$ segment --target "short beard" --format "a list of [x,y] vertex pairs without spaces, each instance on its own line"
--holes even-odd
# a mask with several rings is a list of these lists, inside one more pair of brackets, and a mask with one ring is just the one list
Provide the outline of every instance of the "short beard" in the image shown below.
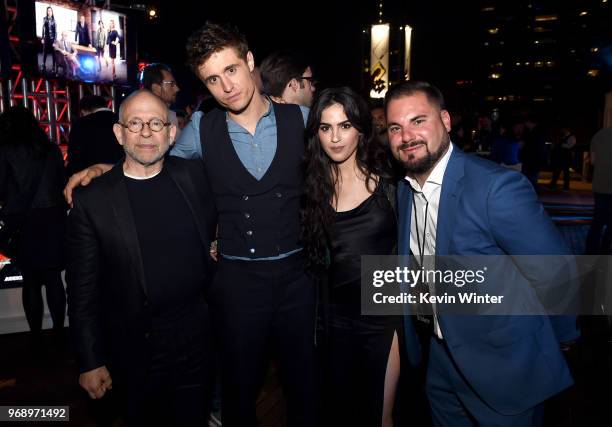
[[430,152],[426,142],[421,140],[410,143],[403,144],[399,147],[399,151],[407,146],[421,144],[425,145],[426,151],[426,156],[420,160],[416,160],[414,155],[409,156],[408,160],[401,160],[398,152],[398,158],[401,162],[408,173],[420,175],[431,171],[440,158],[444,155],[450,144],[450,138],[448,133],[445,133],[438,148],[434,153]]

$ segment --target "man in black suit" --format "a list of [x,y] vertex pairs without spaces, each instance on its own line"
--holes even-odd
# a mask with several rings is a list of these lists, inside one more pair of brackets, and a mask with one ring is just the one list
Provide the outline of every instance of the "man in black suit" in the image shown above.
[[112,387],[124,408],[128,425],[205,425],[207,414],[211,374],[208,338],[210,334],[207,305],[203,297],[211,275],[208,251],[216,220],[216,214],[208,184],[201,162],[165,157],[177,130],[168,120],[168,108],[152,93],[142,89],[126,99],[119,110],[120,121],[114,126],[114,132],[125,153],[124,160],[90,186],[75,191],[69,219],[67,276],[70,324],[80,372],[79,382],[93,399],[102,398]]
[[123,155],[123,151],[113,132],[113,126],[117,120],[116,115],[111,111],[105,98],[97,95],[90,95],[82,98],[79,104],[81,116],[73,125],[70,132],[68,148],[68,163],[67,168],[68,176],[87,167],[97,163],[104,163],[115,164]]

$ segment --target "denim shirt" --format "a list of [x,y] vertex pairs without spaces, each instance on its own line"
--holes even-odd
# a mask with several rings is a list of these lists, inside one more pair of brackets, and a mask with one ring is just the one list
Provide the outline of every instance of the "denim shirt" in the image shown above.
[[[256,126],[255,133],[252,135],[245,129],[226,115],[229,136],[233,146],[240,160],[246,169],[258,180],[263,177],[273,161],[277,146],[277,136],[276,119],[272,102],[270,103],[269,109],[259,120]],[[190,159],[201,159],[203,155],[200,140],[200,121],[203,113],[198,111],[193,114],[189,123],[182,131],[169,155]],[[251,260],[260,261],[282,259],[302,249],[298,249],[273,257],[259,258],[255,259],[221,255],[228,259]],[[309,108],[300,106],[305,125],[309,114]]]
[[[228,132],[236,153],[245,167],[259,181],[264,175],[272,162],[276,151],[277,139],[276,119],[272,102],[269,109],[258,121],[254,135],[252,135],[245,129],[227,116]],[[189,159],[201,159],[203,155],[200,140],[200,121],[203,113],[198,111],[193,114],[189,123],[182,131],[171,151],[171,155]],[[307,107],[300,106],[305,125],[310,111]]]

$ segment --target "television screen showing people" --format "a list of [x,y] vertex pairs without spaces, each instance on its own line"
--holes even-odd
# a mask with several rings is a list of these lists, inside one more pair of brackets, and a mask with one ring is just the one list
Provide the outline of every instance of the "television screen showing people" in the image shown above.
[[126,18],[124,14],[102,9],[83,7],[79,9],[77,5],[55,2],[35,2],[36,18],[36,33],[40,40],[40,49],[38,53],[38,63],[41,73],[48,77],[58,77],[89,82],[108,82],[127,83],[126,31]]

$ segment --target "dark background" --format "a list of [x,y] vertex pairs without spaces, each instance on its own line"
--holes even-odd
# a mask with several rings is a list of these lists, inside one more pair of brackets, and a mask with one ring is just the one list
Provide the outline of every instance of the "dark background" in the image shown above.
[[[382,21],[391,24],[391,63],[399,64],[402,56],[400,27],[407,24],[413,27],[412,78],[429,81],[440,87],[446,97],[451,110],[489,113],[495,108],[513,113],[539,110],[551,124],[563,122],[576,128],[583,126],[585,136],[601,125],[605,93],[612,89],[612,38],[610,4],[599,0],[515,0],[429,1],[387,0],[382,3]],[[205,89],[185,65],[185,43],[190,34],[209,20],[234,23],[245,34],[258,64],[269,52],[282,48],[291,48],[304,52],[310,59],[319,82],[318,89],[331,86],[349,85],[367,96],[369,91],[366,68],[369,57],[369,27],[378,22],[379,0],[314,0],[293,2],[265,1],[229,1],[221,2],[158,1],[147,6],[156,8],[159,17],[150,20],[145,12],[132,13],[132,33],[137,32],[139,60],[147,62],[160,61],[172,65],[183,90],[182,97]],[[536,22],[537,15],[555,14],[559,19],[554,22]],[[534,63],[540,60],[553,60],[554,67],[535,68]],[[401,78],[401,68],[390,70],[392,80]],[[593,67],[601,73],[595,78],[586,75]],[[531,67],[514,66],[519,61],[531,61]],[[502,79],[491,80],[492,72],[502,73]],[[538,39],[551,39],[550,43],[533,44]],[[499,34],[490,35],[489,28],[499,28]],[[539,34],[535,28],[542,25],[547,31]],[[494,11],[486,12],[486,6],[494,6]],[[579,16],[582,10],[588,11],[588,16]],[[595,53],[590,51],[594,46],[600,49]],[[494,64],[503,63],[498,69]]]
[[[156,4],[159,18],[151,20],[144,15],[136,17],[140,58],[148,62],[161,61],[172,65],[184,86],[199,87],[197,81],[184,66],[184,45],[189,35],[207,20],[233,23],[245,34],[258,64],[269,52],[282,48],[292,48],[305,52],[311,60],[322,86],[350,85],[356,89],[364,89],[362,83],[363,58],[369,57],[369,34],[362,32],[378,20],[378,2],[371,0],[358,1],[338,0],[311,0],[300,2],[204,2],[200,3],[163,1]],[[427,79],[442,85],[467,74],[474,65],[473,57],[478,53],[468,47],[476,40],[475,24],[469,20],[477,16],[477,1],[472,5],[458,4],[466,2],[435,2],[385,1],[383,9],[384,22],[392,21],[392,31],[399,32],[399,25],[410,24],[413,28],[413,78]]]

